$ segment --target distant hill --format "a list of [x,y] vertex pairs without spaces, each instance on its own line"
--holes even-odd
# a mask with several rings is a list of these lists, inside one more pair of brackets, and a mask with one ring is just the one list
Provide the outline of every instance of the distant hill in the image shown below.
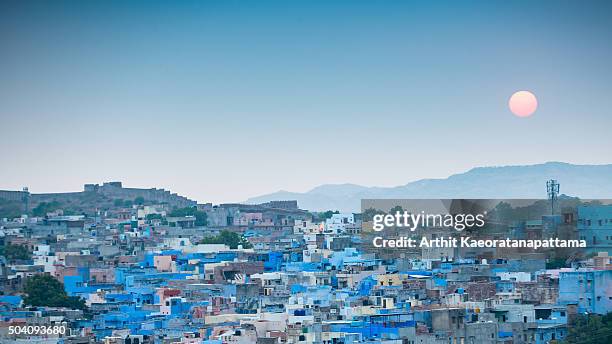
[[577,165],[559,162],[548,162],[543,164],[519,166],[478,167],[464,173],[456,174],[444,179],[424,179],[395,187],[368,187],[352,184],[338,184],[322,185],[304,193],[281,191],[248,199],[246,203],[260,203],[276,200],[297,200],[300,208],[316,211],[330,210],[359,211],[361,198],[546,198],[545,182],[550,179],[557,179],[561,185],[561,193],[582,198],[612,198],[612,164],[602,165]]

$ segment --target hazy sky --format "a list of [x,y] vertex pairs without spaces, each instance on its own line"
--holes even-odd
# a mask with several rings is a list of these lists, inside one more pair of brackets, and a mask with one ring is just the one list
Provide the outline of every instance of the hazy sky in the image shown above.
[[[384,186],[398,185],[426,177],[443,177],[478,166],[540,163],[551,160],[578,163],[612,163],[612,2],[554,1],[414,2],[400,1],[282,1],[114,2],[0,1],[0,189],[17,189],[29,185],[31,192],[80,191],[83,184],[119,180],[132,187],[163,187],[201,201],[236,201],[279,190],[304,191],[323,183],[349,183]],[[524,89],[535,92],[541,106],[532,118],[517,118],[508,111],[507,100],[513,92]]]

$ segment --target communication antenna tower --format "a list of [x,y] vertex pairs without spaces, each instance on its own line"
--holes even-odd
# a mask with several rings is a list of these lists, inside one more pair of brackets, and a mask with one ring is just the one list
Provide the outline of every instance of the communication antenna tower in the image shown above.
[[554,215],[554,210],[555,202],[558,198],[558,196],[560,189],[560,185],[557,181],[557,180],[552,179],[546,182],[546,183],[548,198],[551,204],[551,215]]

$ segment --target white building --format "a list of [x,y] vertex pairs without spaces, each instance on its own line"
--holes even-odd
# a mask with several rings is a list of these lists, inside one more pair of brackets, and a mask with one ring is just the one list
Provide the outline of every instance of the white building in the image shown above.
[[325,225],[324,234],[334,234],[343,233],[346,227],[355,224],[355,219],[353,213],[342,213],[338,214],[333,214],[331,218],[330,218],[325,221]]

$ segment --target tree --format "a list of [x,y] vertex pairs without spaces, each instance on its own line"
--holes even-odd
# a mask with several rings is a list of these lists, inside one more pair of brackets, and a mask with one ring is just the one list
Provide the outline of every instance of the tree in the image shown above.
[[27,279],[25,285],[24,290],[26,294],[24,301],[25,304],[33,306],[64,307],[83,310],[86,309],[85,301],[78,297],[67,296],[62,283],[50,275],[36,275]]
[[56,201],[51,201],[53,202],[42,202],[37,205],[32,211],[33,216],[42,217],[46,216],[47,213],[52,212],[58,209],[60,209],[61,205],[62,204]]
[[113,203],[115,207],[122,207],[124,203],[124,200],[122,199],[114,199]]
[[382,214],[384,214],[384,212],[380,210],[375,209],[370,207],[370,208],[364,210],[362,214],[363,221],[372,221],[375,215]]
[[25,246],[17,245],[9,245],[5,246],[0,246],[0,255],[5,256],[8,261],[12,262],[18,260],[27,260],[31,259],[31,254]]
[[155,213],[153,214],[147,214],[146,216],[146,220],[150,221],[153,220],[162,220],[163,218],[164,217],[160,214]]
[[196,207],[187,207],[183,208],[174,209],[168,216],[175,217],[193,216],[196,218],[195,225],[198,226],[207,226],[207,214],[202,211],[198,211]]
[[230,248],[235,249],[240,245],[244,248],[253,248],[252,244],[245,238],[237,233],[228,231],[224,229],[219,235],[215,236],[207,237],[201,240],[200,244],[224,244],[230,247]]
[[389,214],[394,215],[399,212],[401,214],[405,213],[404,212],[404,210],[401,206],[397,205],[390,209]]
[[321,220],[330,219],[333,215],[334,214],[339,214],[339,211],[333,211],[329,210],[321,213],[319,213],[319,219]]
[[594,314],[586,315],[580,315],[576,320],[575,324],[571,327],[567,336],[562,343],[567,344],[590,344],[609,343],[609,340],[612,336],[612,312],[604,316]]
[[557,269],[566,267],[566,259],[562,258],[551,258],[546,261],[546,269]]
[[144,197],[140,196],[138,197],[136,197],[133,202],[134,202],[134,204],[138,205],[142,205],[146,202],[145,201]]

